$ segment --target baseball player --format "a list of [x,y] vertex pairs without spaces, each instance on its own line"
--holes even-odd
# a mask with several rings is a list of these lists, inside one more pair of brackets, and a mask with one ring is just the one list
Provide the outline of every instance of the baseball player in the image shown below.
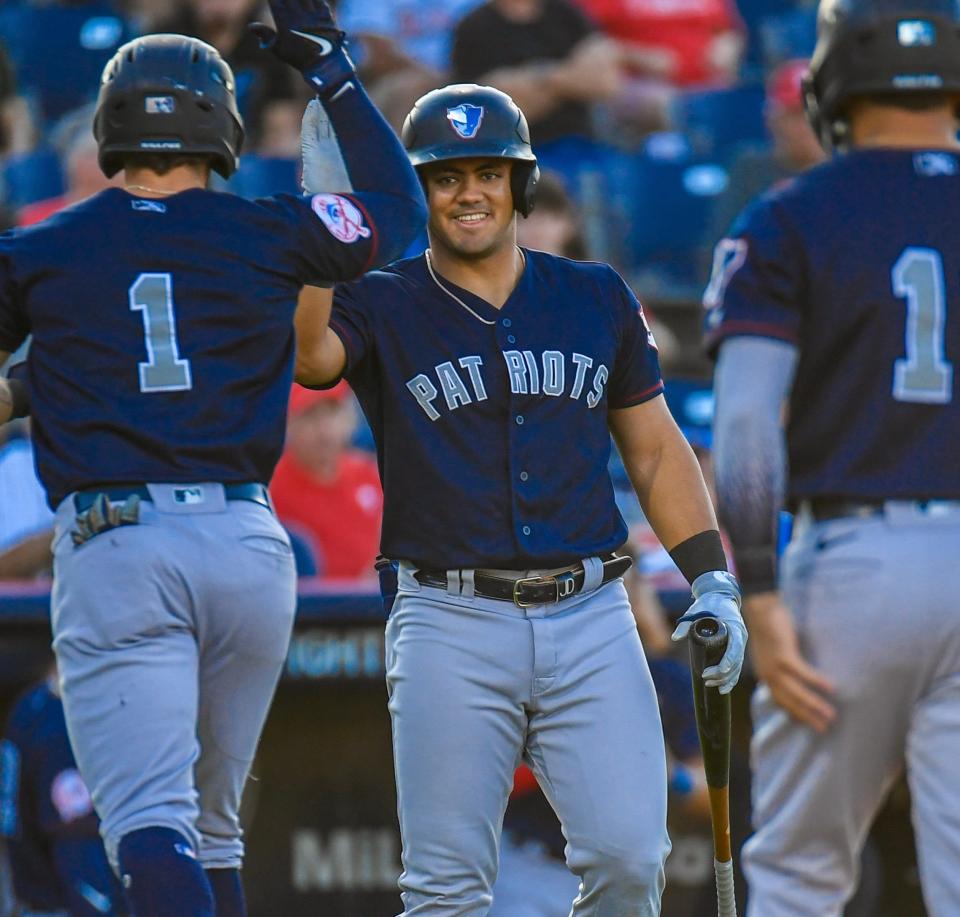
[[55,669],[43,681],[30,687],[14,704],[0,748],[0,835],[7,840],[13,882],[18,901],[28,914],[68,914],[78,917],[127,914],[123,892],[108,863],[98,829],[98,822],[88,790],[80,775],[69,743]]
[[666,829],[667,772],[657,700],[621,577],[631,562],[613,553],[627,539],[606,468],[612,430],[648,516],[691,583],[697,600],[674,634],[683,639],[692,619],[709,612],[728,621],[732,639],[723,661],[704,675],[727,692],[739,676],[745,639],[736,580],[727,572],[717,527],[698,465],[665,405],[656,351],[637,299],[609,265],[580,263],[516,246],[516,215],[532,209],[538,173],[524,116],[508,96],[490,87],[454,84],[419,99],[403,128],[403,141],[427,191],[429,250],[338,289],[327,326],[328,292],[304,302],[318,320],[298,324],[298,364],[314,384],[328,385],[345,375],[358,397],[376,437],[385,501],[381,551],[399,563],[399,585],[385,637],[403,854],[402,895],[405,915],[486,915],[491,905],[501,824],[515,769],[521,758],[530,764],[564,827],[567,864],[580,879],[575,915],[657,915],[669,842]]
[[[960,620],[951,569],[960,553],[960,372],[960,256],[956,242],[960,209],[960,147],[956,138],[960,80],[960,5],[954,0],[824,0],[819,9],[818,40],[805,86],[808,115],[825,148],[841,154],[750,206],[717,250],[714,277],[706,293],[708,344],[718,354],[716,440],[718,492],[744,586],[759,687],[754,698],[754,834],[743,855],[752,917],[831,917],[841,914],[857,883],[859,851],[884,796],[905,765],[910,782],[922,888],[931,915],[960,915],[960,727]],[[775,516],[784,500],[798,512],[795,531],[776,581],[774,565]]]
[[211,169],[226,177],[235,170],[243,136],[231,71],[212,47],[182,35],[151,35],[124,46],[105,68],[94,122],[101,166],[108,176],[122,170],[125,182],[68,209],[41,225],[0,237],[0,360],[33,333],[27,383],[0,385],[0,423],[33,407],[39,475],[56,510],[52,621],[70,741],[98,813],[108,856],[121,875],[136,915],[241,915],[244,909],[239,873],[243,849],[236,809],[287,648],[296,600],[293,558],[287,537],[272,513],[265,488],[280,454],[294,359],[294,311],[302,284],[347,279],[395,257],[423,225],[423,194],[401,146],[358,83],[342,37],[322,0],[272,0],[277,31],[257,26],[262,42],[304,74],[334,125],[355,193],[278,197],[252,202],[205,190]]

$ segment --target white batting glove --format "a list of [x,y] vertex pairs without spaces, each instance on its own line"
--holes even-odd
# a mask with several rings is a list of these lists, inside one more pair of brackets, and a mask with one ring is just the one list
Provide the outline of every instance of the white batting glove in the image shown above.
[[691,588],[695,601],[679,620],[671,639],[676,643],[686,638],[694,622],[705,617],[714,617],[726,625],[728,636],[727,649],[718,664],[704,669],[703,679],[706,686],[718,688],[721,694],[728,694],[739,680],[744,660],[747,632],[740,610],[741,596],[739,585],[731,574],[721,571],[712,571],[700,575],[693,583]]
[[302,190],[309,195],[326,192],[340,193],[352,191],[352,187],[334,128],[321,102],[316,98],[307,104],[301,123]]

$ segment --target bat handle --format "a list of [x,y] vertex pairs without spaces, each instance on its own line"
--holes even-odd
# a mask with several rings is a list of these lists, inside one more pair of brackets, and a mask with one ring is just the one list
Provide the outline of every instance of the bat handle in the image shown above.
[[737,917],[735,894],[733,865],[732,860],[722,861],[714,859],[718,907],[718,917]]

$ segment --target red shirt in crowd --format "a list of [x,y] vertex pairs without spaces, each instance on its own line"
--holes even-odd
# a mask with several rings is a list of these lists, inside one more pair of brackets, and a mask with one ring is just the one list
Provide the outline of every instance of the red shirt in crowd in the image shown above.
[[376,462],[364,452],[350,449],[340,457],[335,475],[330,481],[320,479],[298,464],[288,452],[279,461],[270,488],[277,513],[282,522],[297,534],[308,539],[315,550],[321,575],[337,577],[369,577],[374,575],[373,565],[378,552],[382,511],[382,493]]
[[688,86],[710,81],[713,77],[707,58],[707,52],[711,42],[719,34],[740,28],[739,18],[727,0],[579,0],[581,5],[610,37],[620,41],[671,50],[677,55],[678,67],[671,80],[677,86]]

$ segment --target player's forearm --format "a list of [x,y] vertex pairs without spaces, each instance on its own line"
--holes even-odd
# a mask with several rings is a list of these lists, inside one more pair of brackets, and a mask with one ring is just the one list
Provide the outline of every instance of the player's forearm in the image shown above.
[[720,514],[733,545],[737,572],[745,593],[768,592],[776,588],[776,559],[778,516],[784,501],[786,466],[786,451],[781,419],[783,404],[791,385],[796,362],[796,349],[788,343],[745,337],[731,339],[723,344],[715,376],[716,409],[714,451],[716,482]]
[[296,383],[308,386],[321,386],[333,381],[341,376],[345,363],[345,352],[339,339],[328,327],[332,307],[333,289],[306,286],[300,293],[294,319],[297,344],[294,375]]
[[0,378],[0,425],[14,419],[27,416],[30,411],[29,393],[24,383],[19,380],[13,380]]

